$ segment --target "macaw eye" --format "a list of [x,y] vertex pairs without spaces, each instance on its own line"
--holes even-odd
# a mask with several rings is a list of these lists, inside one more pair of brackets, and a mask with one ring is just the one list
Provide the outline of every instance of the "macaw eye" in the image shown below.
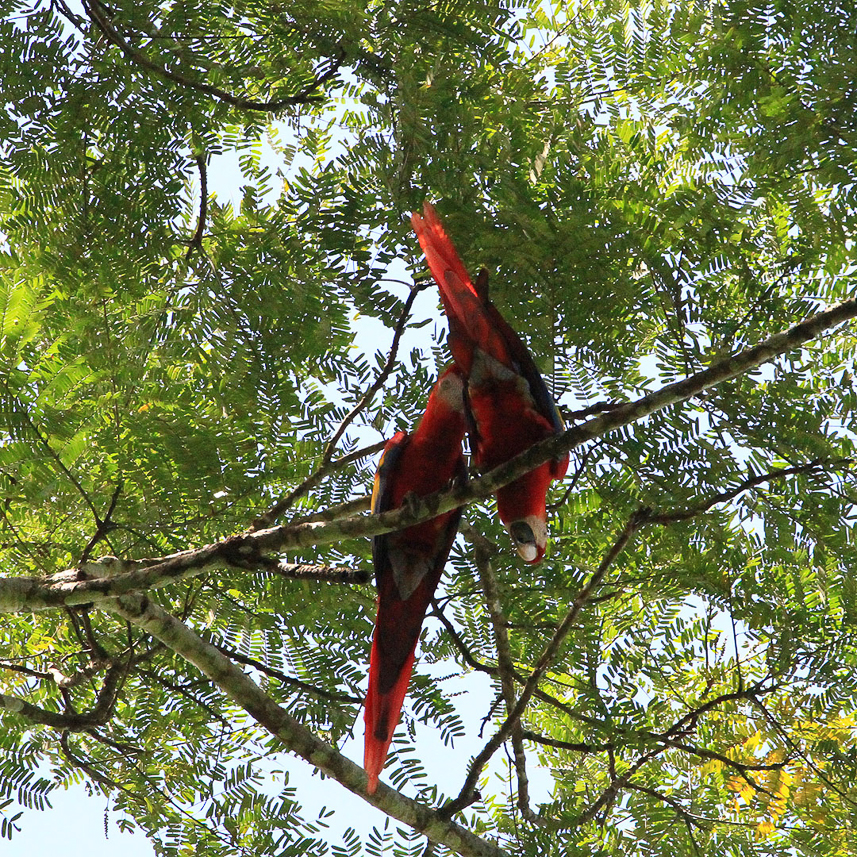
[[509,531],[514,541],[518,544],[536,544],[536,539],[532,528],[524,521],[515,521],[509,527]]

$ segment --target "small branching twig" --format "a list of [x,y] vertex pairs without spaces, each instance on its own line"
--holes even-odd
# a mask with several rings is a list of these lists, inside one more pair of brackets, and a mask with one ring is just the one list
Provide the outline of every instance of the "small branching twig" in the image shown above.
[[[86,731],[96,727],[105,725],[111,718],[116,700],[127,672],[128,664],[114,664],[108,671],[93,708],[88,713],[80,714],[72,709],[62,714],[42,709],[17,697],[0,694],[0,709],[22,716],[33,723],[51,727],[65,732],[74,731]],[[67,694],[70,684],[63,683],[65,677],[58,671],[48,673]]]
[[701,853],[697,844],[693,836],[692,829],[695,827],[703,831],[707,829],[701,820],[691,814],[675,799],[661,792],[643,785],[633,782],[629,782],[626,786],[630,789],[638,791],[666,804],[671,807],[687,826],[690,837],[696,853]]
[[748,697],[752,702],[762,713],[766,719],[789,747],[793,754],[799,756],[824,784],[853,807],[857,807],[857,802],[849,793],[832,782],[821,769],[809,756],[791,737],[783,726],[761,701],[756,694],[748,694]]
[[60,745],[64,755],[73,766],[83,771],[95,782],[106,790],[113,789],[128,791],[114,780],[101,773],[91,765],[78,757],[69,747],[68,736],[68,732],[62,732],[60,736]]
[[194,157],[200,180],[200,200],[197,227],[189,243],[185,259],[189,259],[193,252],[201,249],[206,224],[208,207],[208,178],[206,158],[204,154],[200,152]]
[[804,464],[775,470],[744,480],[732,489],[718,493],[700,503],[683,509],[661,512],[652,512],[647,521],[648,524],[669,524],[684,521],[705,513],[716,505],[730,501],[742,493],[766,483],[792,476],[826,469],[848,468],[854,463],[850,457],[832,460],[816,459]]
[[[303,481],[287,495],[254,520],[248,531],[253,532],[273,525],[275,521],[293,506],[295,502],[319,484],[331,473],[357,460],[375,454],[384,448],[386,441],[382,441],[349,453],[334,460],[329,460]],[[348,504],[342,504],[341,508],[347,509],[338,517],[363,510]],[[306,522],[312,520],[336,520],[335,516],[331,517],[317,518],[313,515],[297,519],[301,522]],[[330,514],[330,510],[325,514]]]
[[324,97],[316,93],[323,85],[333,78],[346,58],[345,52],[341,47],[337,56],[331,60],[328,69],[316,77],[309,85],[294,95],[267,101],[260,101],[236,95],[209,84],[194,80],[180,74],[153,60],[132,46],[113,26],[106,8],[99,0],[84,0],[83,5],[90,19],[109,41],[115,45],[134,63],[182,87],[214,97],[239,109],[266,112],[277,112],[292,106],[320,101]]
[[259,672],[284,684],[293,687],[317,697],[338,703],[362,705],[364,699],[344,694],[331,692],[288,675],[257,660],[242,654],[223,644],[214,644],[219,651],[234,661],[251,667]]
[[402,312],[395,328],[393,338],[385,365],[372,385],[364,394],[359,401],[343,419],[331,438],[322,456],[323,465],[327,464],[331,458],[338,442],[355,417],[368,405],[386,381],[395,365],[399,344],[405,330],[413,304],[418,294],[425,286],[415,284],[411,289],[403,307]]
[[[741,700],[748,700],[758,704],[758,696],[777,690],[777,685],[763,686],[761,681],[748,690],[742,690],[719,695],[699,705],[681,717],[663,733],[643,733],[646,737],[654,739],[659,744],[641,754],[619,777],[613,776],[610,784],[596,801],[592,804],[576,819],[575,824],[579,825],[590,821],[603,811],[608,812],[621,790],[629,786],[634,775],[652,759],[664,752],[673,744],[676,736],[683,736],[696,729],[697,723],[704,714],[727,702]],[[754,784],[747,771],[751,769],[748,765],[740,773],[753,787],[770,795],[770,793]]]
[[9,385],[8,380],[3,378],[2,382],[8,394],[18,404],[18,412],[40,444],[81,496],[92,513],[98,528],[104,525],[91,498],[75,475],[68,468],[35,423],[26,407],[17,394]]
[[186,686],[170,680],[164,677],[156,670],[140,670],[139,674],[149,679],[172,693],[177,693],[187,699],[193,704],[206,713],[214,721],[218,721],[223,727],[228,726],[230,721],[205,702],[201,700]]
[[585,450],[580,458],[568,487],[560,500],[554,503],[548,504],[548,511],[554,512],[560,509],[564,506],[575,489],[587,465],[592,454],[602,443],[597,443]]
[[121,480],[115,488],[107,511],[103,518],[96,516],[96,531],[82,553],[79,561],[81,564],[86,562],[95,546],[110,532],[116,528],[117,524],[111,519],[123,487]]

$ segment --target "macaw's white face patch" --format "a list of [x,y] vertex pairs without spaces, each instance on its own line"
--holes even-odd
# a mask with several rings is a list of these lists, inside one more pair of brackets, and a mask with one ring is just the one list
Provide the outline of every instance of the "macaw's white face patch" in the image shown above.
[[534,563],[539,561],[544,554],[547,540],[547,531],[546,522],[537,516],[531,515],[523,519],[511,522],[506,526],[519,555],[526,563]]
[[435,388],[435,394],[449,409],[459,413],[463,412],[464,408],[464,382],[461,376],[456,372],[446,372],[439,380]]

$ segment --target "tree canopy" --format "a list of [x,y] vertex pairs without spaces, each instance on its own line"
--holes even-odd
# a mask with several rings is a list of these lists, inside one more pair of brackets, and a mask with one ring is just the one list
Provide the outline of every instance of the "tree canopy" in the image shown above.
[[[0,0],[0,611],[0,834],[14,836],[23,808],[47,808],[52,789],[83,779],[152,840],[159,855],[712,855],[857,855],[857,583],[854,350],[857,13],[849,3],[792,0],[515,2],[302,2]],[[371,517],[367,498],[383,439],[416,423],[434,378],[449,359],[442,317],[407,215],[432,199],[470,270],[489,268],[494,302],[528,344],[568,422],[568,432],[429,501]],[[338,750],[361,714],[374,612],[369,537],[465,503],[464,524],[424,631],[402,723],[379,792],[365,796],[365,773]],[[521,564],[495,514],[491,491],[562,450],[572,451],[568,479],[551,490],[551,542],[541,565]],[[391,826],[333,834],[277,767],[291,753],[325,774],[332,808],[345,787],[390,815]],[[440,732],[454,773],[442,787],[426,776],[415,722]],[[493,693],[464,709],[452,692],[482,672]],[[478,707],[479,751],[468,762],[454,746]],[[549,795],[531,796],[527,777],[538,764],[550,774]]]

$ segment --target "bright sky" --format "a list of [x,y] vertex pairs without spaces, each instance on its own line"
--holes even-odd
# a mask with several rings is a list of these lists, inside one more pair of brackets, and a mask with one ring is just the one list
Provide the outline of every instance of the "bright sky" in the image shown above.
[[131,835],[120,831],[116,826],[116,813],[108,815],[108,838],[105,838],[104,812],[107,802],[102,798],[88,798],[83,784],[66,791],[57,791],[51,796],[52,810],[41,812],[34,810],[26,812],[18,822],[22,832],[15,834],[13,840],[0,840],[0,853],[5,857],[52,857],[60,854],[65,857],[154,857],[154,848],[142,834]]

